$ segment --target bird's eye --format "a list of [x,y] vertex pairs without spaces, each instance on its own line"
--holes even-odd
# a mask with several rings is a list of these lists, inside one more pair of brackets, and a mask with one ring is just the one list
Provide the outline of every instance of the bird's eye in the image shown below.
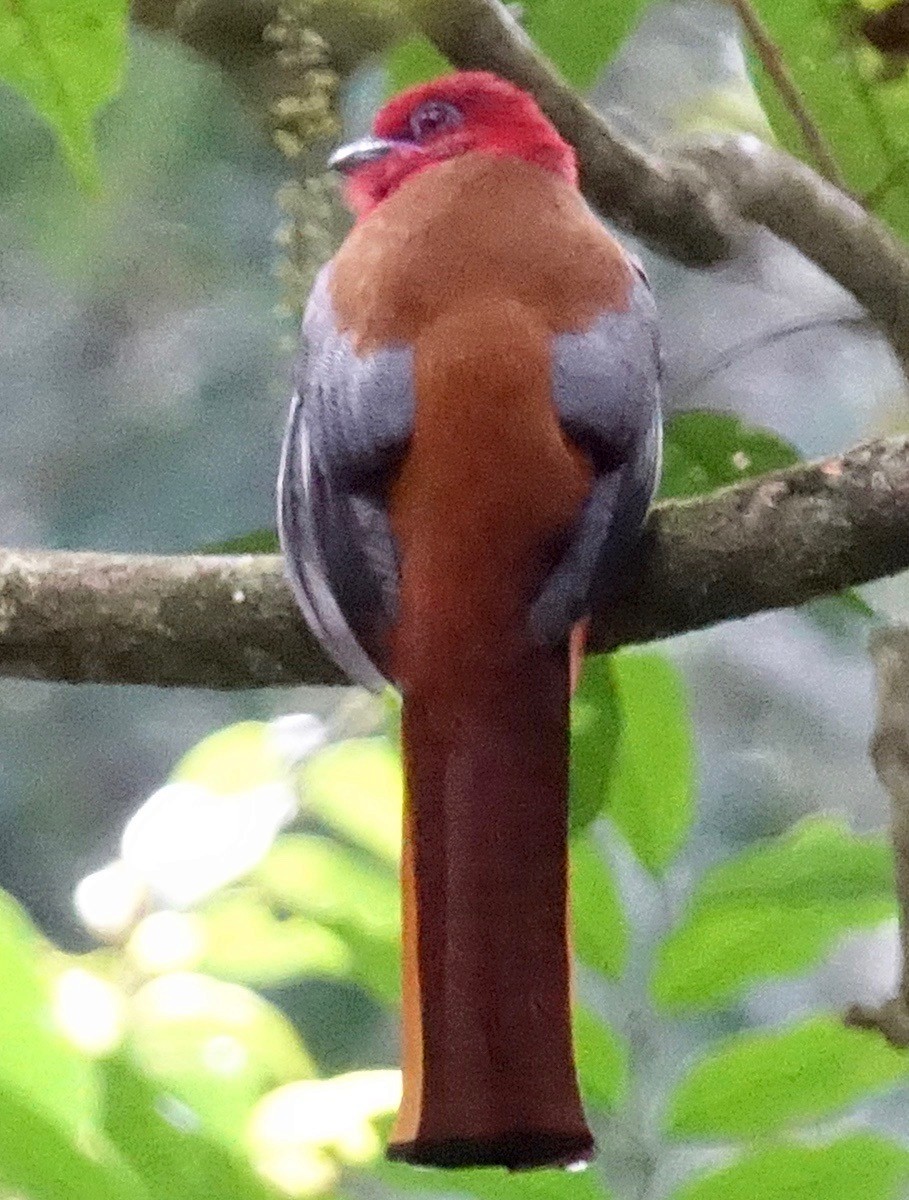
[[458,108],[448,102],[439,100],[430,100],[419,106],[410,117],[410,129],[415,140],[422,140],[439,132],[456,127],[463,121],[462,115]]

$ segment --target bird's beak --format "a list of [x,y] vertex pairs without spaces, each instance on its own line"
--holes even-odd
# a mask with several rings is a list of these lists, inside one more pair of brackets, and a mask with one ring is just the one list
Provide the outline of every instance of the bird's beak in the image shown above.
[[328,168],[347,174],[366,164],[380,160],[395,150],[410,144],[393,140],[370,137],[366,137],[339,148],[328,159]]

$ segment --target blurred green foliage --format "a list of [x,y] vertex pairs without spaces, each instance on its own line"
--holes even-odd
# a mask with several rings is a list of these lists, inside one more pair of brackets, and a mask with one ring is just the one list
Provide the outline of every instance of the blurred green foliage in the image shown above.
[[126,50],[127,0],[18,0],[0,7],[0,78],[15,87],[56,130],[67,158],[81,183],[93,189],[99,184],[93,133],[93,118],[119,89]]
[[[889,74],[887,61],[861,35],[861,15],[885,6],[879,3],[840,3],[836,0],[760,0],[757,8],[805,100],[806,107],[830,147],[834,159],[849,188],[859,197],[868,197],[872,206],[904,239],[909,233],[909,182],[905,170],[909,138],[909,78],[904,70]],[[783,145],[804,158],[803,142],[773,80],[755,60],[755,76],[761,100]]]
[[[153,1200],[202,1194],[240,1199],[280,1194],[325,1196],[366,1170],[383,1186],[464,1192],[482,1197],[603,1197],[612,1194],[596,1169],[580,1176],[546,1172],[513,1178],[497,1171],[415,1172],[380,1162],[381,1134],[398,1098],[398,1073],[385,1069],[324,1078],[292,1024],[252,988],[282,979],[345,978],[391,1008],[398,1006],[398,844],[402,783],[395,743],[379,735],[337,742],[313,754],[291,773],[301,803],[297,829],[279,835],[258,867],[187,912],[151,911],[105,948],[80,957],[65,956],[40,937],[8,897],[0,910],[0,1029],[0,1180],[34,1200],[72,1196]],[[802,1130],[875,1093],[906,1083],[909,1061],[871,1032],[845,1028],[832,1014],[723,1040],[664,1087],[661,1124],[666,1143],[728,1142],[737,1148],[734,1164],[684,1185],[680,1197],[771,1195],[770,1164],[799,1183],[792,1195],[821,1197],[832,1174],[864,1170],[881,1197],[909,1174],[909,1154],[881,1138],[848,1136],[808,1148],[798,1139]],[[668,1023],[687,1008],[721,1009],[733,994],[763,978],[805,969],[820,959],[837,933],[892,915],[891,864],[882,838],[855,835],[837,822],[816,820],[706,872],[652,954],[654,1001]],[[674,668],[655,652],[613,655],[606,678],[619,681],[607,705],[619,715],[621,770],[605,774],[601,815],[576,834],[571,849],[575,949],[586,976],[599,980],[596,992],[624,992],[634,914],[628,911],[614,854],[632,854],[642,869],[662,874],[685,845],[695,790],[684,695]],[[582,1091],[594,1121],[606,1122],[600,1141],[609,1173],[609,1121],[635,1120],[636,1074],[642,1067],[624,1030],[593,995],[575,1011],[574,1031]],[[256,751],[265,727],[247,721],[214,734],[180,762],[173,775],[230,799],[224,762],[255,762],[232,783],[238,796],[288,772],[276,755]],[[629,775],[657,798],[629,825],[625,798]]]

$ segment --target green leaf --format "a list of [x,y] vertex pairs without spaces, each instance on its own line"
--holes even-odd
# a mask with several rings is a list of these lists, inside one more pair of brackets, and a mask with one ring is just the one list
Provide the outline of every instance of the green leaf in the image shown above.
[[272,896],[296,910],[323,921],[352,925],[374,936],[396,940],[399,935],[399,888],[396,875],[386,867],[329,839],[312,835],[299,834],[281,836],[257,873],[264,887]]
[[835,637],[853,638],[859,633],[867,633],[870,621],[878,620],[878,614],[855,589],[848,589],[835,595],[818,598],[805,606],[802,611],[813,620],[820,629]]
[[343,940],[352,958],[352,976],[385,1003],[398,1003],[400,998],[400,897],[397,876],[386,866],[324,838],[307,835],[290,835],[280,838],[255,875],[267,895],[291,909],[321,923]]
[[403,1191],[440,1193],[446,1195],[472,1195],[484,1200],[610,1200],[612,1195],[596,1171],[567,1172],[563,1170],[538,1170],[516,1173],[507,1173],[497,1168],[448,1169],[422,1168],[417,1170],[403,1164],[382,1162],[375,1165],[373,1176]]
[[416,84],[428,81],[453,70],[448,61],[427,38],[419,34],[414,34],[393,48],[386,59],[387,87],[387,95],[393,95]]
[[38,1104],[20,1095],[0,1080],[0,1182],[12,1191],[28,1196],[30,1200],[68,1200],[150,1200],[148,1193],[96,1130],[85,1129],[80,1133],[65,1129]]
[[227,795],[250,791],[266,784],[289,781],[288,768],[270,724],[266,722],[250,720],[237,723],[218,730],[195,745],[181,758],[171,773],[169,780],[197,784],[214,793]]
[[400,756],[396,748],[384,737],[350,739],[332,746],[307,761],[300,775],[303,806],[318,816],[337,832],[390,863],[398,864],[401,846],[403,780]]
[[880,920],[891,914],[893,902],[892,852],[885,836],[854,834],[843,821],[832,818],[811,818],[800,822],[785,835],[752,848],[706,873],[697,892],[696,904],[752,903],[761,904],[770,900],[802,911],[823,907],[850,918],[858,913],[860,925]]
[[651,652],[621,652],[613,656],[613,672],[622,714],[622,727],[610,780],[607,813],[628,841],[637,857],[651,872],[658,873],[666,868],[685,842],[693,817],[694,768],[692,738],[685,694],[680,674],[664,656]]
[[574,949],[583,963],[611,979],[620,979],[626,966],[629,948],[628,924],[612,871],[590,835],[573,840],[570,849],[571,914]]
[[707,1008],[724,1002],[757,979],[794,973],[809,968],[845,930],[877,924],[894,913],[891,852],[884,837],[855,835],[838,821],[823,819],[803,822],[786,836],[753,849],[707,872],[694,893],[686,918],[659,948],[652,986],[655,1001],[667,1010]]
[[619,1109],[627,1092],[629,1072],[629,1055],[627,1047],[614,1030],[588,1009],[575,1005],[572,1017],[575,1055],[582,1094],[589,1105],[612,1113]]
[[569,797],[569,829],[572,836],[587,827],[600,813],[608,798],[609,782],[621,729],[621,711],[613,673],[611,655],[592,655],[587,658],[571,706],[570,786]]
[[0,1181],[35,1200],[61,1200],[61,1180],[65,1180],[67,1200],[144,1200],[144,1193],[102,1137],[97,1122],[99,1110],[97,1077],[93,1065],[59,1032],[49,987],[48,949],[14,900],[0,891],[0,1139]]
[[244,1129],[251,1105],[275,1085],[314,1075],[314,1066],[292,1025],[280,1011],[248,989],[199,974],[171,973],[146,983],[134,997],[129,1049],[138,1064],[162,1088],[174,1094],[197,1113],[212,1136],[232,1144]]
[[744,905],[709,910],[692,916],[662,944],[658,952],[652,987],[655,1002],[669,1012],[715,1007],[729,1001],[747,985],[763,978],[791,975],[807,968],[829,948],[838,931],[831,928],[832,922],[820,913],[801,913],[769,904],[754,908]]
[[255,554],[270,555],[280,553],[280,545],[277,532],[273,529],[263,529],[254,531],[215,543],[210,543],[200,548],[197,553],[209,555],[238,555]]
[[[709,411],[690,411],[674,415],[665,427],[663,463],[659,499],[694,497],[769,472],[790,467],[800,461],[800,456],[792,445],[772,431],[745,424],[737,416]],[[854,623],[855,617],[874,618],[874,610],[852,589],[808,606],[808,613],[818,612],[823,603],[832,621],[848,618]]]
[[[849,15],[836,0],[759,0],[758,9],[795,82],[814,121],[828,143],[850,190],[861,196],[881,190],[873,207],[905,237],[909,232],[909,181],[902,168],[909,148],[909,78],[881,79],[883,61],[862,36],[854,17],[855,31],[850,31]],[[781,100],[775,84],[756,60],[753,65],[759,94],[775,132],[787,149],[808,160],[802,138],[787,105]]]
[[692,1181],[674,1194],[674,1200],[833,1200],[897,1200],[897,1190],[909,1176],[909,1152],[894,1143],[873,1134],[857,1133],[824,1146],[787,1144],[769,1147],[747,1155],[723,1169]]
[[676,415],[668,421],[665,429],[663,464],[659,495],[662,499],[692,497],[771,471],[791,466],[801,461],[797,451],[786,441],[770,431],[749,426],[734,415],[705,411],[692,411]]
[[829,1116],[869,1094],[883,1090],[909,1078],[909,1059],[876,1032],[845,1027],[839,1018],[819,1016],[785,1030],[740,1034],[719,1045],[682,1080],[671,1100],[668,1132],[680,1138],[745,1138],[775,1134],[794,1124],[810,1122]]
[[524,27],[546,56],[554,63],[569,82],[580,88],[590,87],[629,34],[646,4],[646,0],[625,0],[620,4],[612,0],[573,0],[569,5],[563,0],[524,0],[521,7],[525,15]]
[[353,965],[350,951],[343,939],[323,925],[299,915],[280,919],[250,890],[218,897],[199,914],[204,935],[204,949],[199,969],[216,976],[251,985],[264,986],[304,976],[347,977],[352,973]]
[[0,1068],[0,1084],[52,1121],[76,1135],[94,1118],[97,1102],[96,1082],[91,1064],[64,1036],[55,1023],[46,967],[47,948],[13,899],[0,891]]
[[[181,1108],[135,1068],[124,1055],[102,1065],[105,1087],[105,1122],[108,1135],[144,1182],[150,1197],[156,1200],[197,1200],[201,1197],[215,1197],[219,1200],[264,1200],[277,1195],[256,1176],[248,1162],[208,1136],[199,1126],[195,1114]],[[173,1110],[173,1120],[164,1115]]]
[[57,133],[70,165],[84,186],[96,188],[98,177],[92,128],[95,113],[118,91],[125,56],[127,8],[126,0],[8,0],[0,6],[0,78],[18,90]]

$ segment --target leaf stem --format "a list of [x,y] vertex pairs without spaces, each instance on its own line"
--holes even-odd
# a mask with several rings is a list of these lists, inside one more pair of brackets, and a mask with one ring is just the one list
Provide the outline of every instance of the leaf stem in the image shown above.
[[784,56],[749,0],[726,0],[738,15],[750,38],[763,68],[771,79],[799,129],[806,147],[815,164],[825,177],[843,190],[848,190],[831,148],[809,112],[804,98],[787,66]]

